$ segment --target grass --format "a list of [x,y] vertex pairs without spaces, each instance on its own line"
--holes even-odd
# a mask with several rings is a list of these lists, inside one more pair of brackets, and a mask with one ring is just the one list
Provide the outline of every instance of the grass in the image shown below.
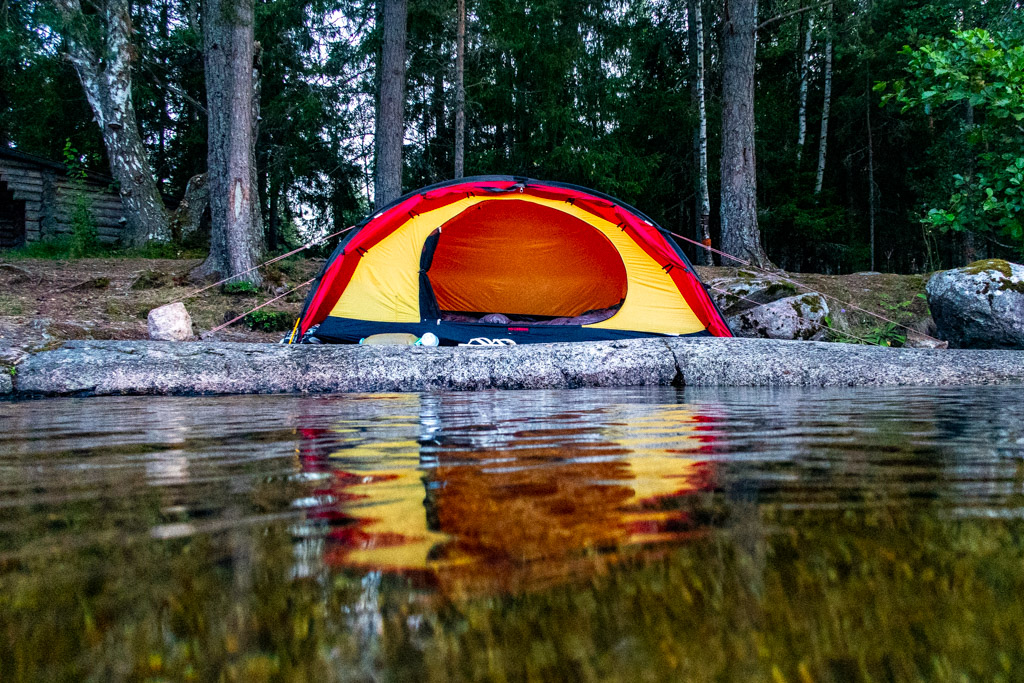
[[184,259],[203,258],[206,254],[205,250],[187,248],[165,243],[153,243],[141,248],[127,248],[101,243],[91,244],[84,254],[80,241],[68,235],[29,243],[20,247],[0,251],[0,258],[7,260],[40,259],[53,260],[67,260],[81,258],[107,258],[130,259],[136,258],[157,259]]
[[25,310],[24,302],[18,298],[8,294],[0,294],[0,316],[20,316],[24,314]]

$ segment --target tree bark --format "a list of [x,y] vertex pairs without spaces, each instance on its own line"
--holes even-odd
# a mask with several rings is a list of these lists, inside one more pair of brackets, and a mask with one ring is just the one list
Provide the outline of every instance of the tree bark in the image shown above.
[[378,68],[379,87],[375,139],[375,151],[376,163],[374,189],[374,200],[377,208],[381,208],[402,195],[402,152],[404,133],[404,101],[406,66],[406,38],[407,0],[380,0],[381,8],[379,15],[381,20],[382,46]]
[[801,159],[806,139],[807,105],[810,57],[812,43],[813,17],[809,17],[802,52],[800,74],[799,97],[797,154],[798,164]]
[[[703,12],[701,0],[690,0],[688,7],[693,59],[695,67],[693,97],[698,113],[698,127],[696,133],[695,148],[697,160],[696,205],[697,240],[706,247],[711,247],[710,224],[710,203],[708,179],[708,147],[705,80],[704,40],[703,29]],[[712,252],[698,246],[695,253],[697,265],[713,265]]]
[[873,133],[872,131],[871,114],[872,101],[871,94],[871,83],[870,70],[866,74],[865,95],[866,106],[865,110],[867,134],[868,181],[869,189],[869,219],[870,241],[870,271],[876,271],[876,195],[874,173]]
[[[426,148],[431,182],[437,182],[448,177],[445,169],[448,149],[443,141],[447,140],[445,77],[446,68],[443,63],[436,66],[433,75],[433,90],[430,103],[431,113],[428,118],[433,120],[433,139],[428,138]],[[437,54],[443,54],[443,44],[439,39],[434,41],[434,48]]]
[[195,278],[240,276],[236,280],[258,284],[262,281],[258,271],[241,274],[257,265],[262,252],[263,232],[256,173],[255,144],[259,106],[258,95],[257,46],[254,39],[254,0],[204,0],[202,8],[205,74],[208,116],[208,177],[211,217],[211,240],[209,257],[192,274]]
[[87,20],[82,11],[80,0],[56,0],[56,6],[63,24],[58,31],[65,39],[68,58],[74,67],[100,130],[110,163],[111,173],[118,183],[126,223],[122,237],[123,245],[141,246],[152,240],[166,240],[170,237],[169,216],[160,194],[140,133],[132,100],[131,66],[133,51],[130,41],[130,8],[128,0],[104,0],[100,8],[102,12],[103,40],[100,46],[91,37]]
[[[827,147],[827,136],[830,113],[832,78],[832,55],[833,49],[832,30],[833,26],[829,25],[825,49],[825,63],[823,105],[819,143],[818,163],[814,194],[818,194],[821,192],[826,161]],[[831,14],[831,4],[829,10]]]
[[209,188],[206,173],[194,176],[188,181],[184,196],[171,216],[170,222],[172,237],[175,241],[181,241],[188,238],[200,228],[203,215],[209,206]]
[[460,178],[464,176],[465,115],[464,61],[465,57],[465,0],[457,0],[456,62],[456,87],[455,122],[454,178]]
[[722,54],[722,115],[721,206],[722,248],[726,253],[760,267],[772,267],[762,247],[757,220],[756,177],[754,127],[754,84],[756,25],[756,0],[725,0]]

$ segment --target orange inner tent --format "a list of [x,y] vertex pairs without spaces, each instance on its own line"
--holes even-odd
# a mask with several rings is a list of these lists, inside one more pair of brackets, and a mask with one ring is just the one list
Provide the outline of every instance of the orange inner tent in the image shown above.
[[480,202],[443,225],[428,274],[439,308],[444,311],[498,312],[510,315],[575,316],[587,311],[615,306],[625,298],[627,284],[626,270],[621,257],[608,239],[592,226],[562,211],[531,202],[517,201]]

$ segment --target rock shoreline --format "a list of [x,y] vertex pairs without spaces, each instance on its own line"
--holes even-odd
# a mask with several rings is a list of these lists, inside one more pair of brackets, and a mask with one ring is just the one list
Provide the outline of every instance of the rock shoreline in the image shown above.
[[57,396],[384,392],[450,390],[535,389],[656,385],[697,386],[796,386],[819,387],[1024,384],[1024,351],[899,349],[818,342],[795,342],[763,339],[661,338],[620,341],[492,347],[287,346],[272,344],[215,342],[89,341],[67,342],[62,348],[33,355],[18,365],[12,382],[0,383],[0,390],[16,397]]

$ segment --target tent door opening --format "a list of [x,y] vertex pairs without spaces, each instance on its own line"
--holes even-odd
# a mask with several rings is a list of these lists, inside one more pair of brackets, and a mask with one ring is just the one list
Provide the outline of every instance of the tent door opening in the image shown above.
[[627,282],[625,266],[616,248],[598,229],[565,212],[527,200],[506,200],[477,204],[447,222],[425,240],[420,267],[421,310],[424,319],[441,319],[455,322],[524,323],[578,325],[593,323],[612,317],[626,296]]

